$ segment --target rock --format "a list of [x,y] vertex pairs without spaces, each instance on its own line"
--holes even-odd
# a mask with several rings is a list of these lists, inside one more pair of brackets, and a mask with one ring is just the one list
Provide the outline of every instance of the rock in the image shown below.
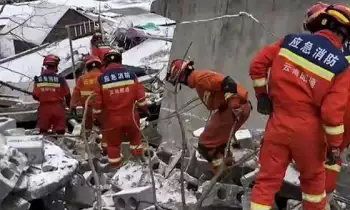
[[80,208],[83,208],[92,207],[95,199],[94,190],[91,186],[87,185],[88,181],[84,179],[84,177],[76,175],[74,175],[73,179],[70,181],[66,187],[65,194],[65,198],[66,202]]
[[0,117],[0,133],[4,133],[6,130],[11,129],[15,129],[16,127],[16,120],[11,118],[4,117]]
[[240,129],[242,130],[238,130],[235,134],[236,139],[239,144],[241,148],[251,149],[255,149],[256,144],[254,142],[252,135],[248,129]]
[[[237,200],[237,195],[244,192],[244,188],[240,186],[228,184],[216,183],[213,188],[212,190],[203,202],[202,207],[210,206],[221,207],[233,207],[242,208],[241,204],[242,203]],[[203,191],[201,192],[205,192],[209,186],[210,181],[208,181],[203,184]]]
[[57,210],[66,210],[65,205],[64,195],[64,191],[65,190],[61,189],[50,193],[48,196],[41,198],[43,201],[44,205],[44,209]]
[[24,199],[20,197],[18,197],[14,195],[10,195],[6,197],[1,204],[0,207],[1,210],[28,210],[30,207],[30,203]]
[[[191,169],[191,175],[196,178],[198,179],[203,173],[206,173],[212,171],[212,167],[211,163],[210,163],[204,159],[200,158],[196,155],[196,160],[195,169]],[[189,165],[187,163],[191,161],[189,157],[185,157],[185,165]]]
[[42,136],[7,136],[7,145],[12,147],[15,148],[26,156],[30,164],[42,164],[44,160],[44,145],[43,141]]
[[108,195],[104,194],[102,196],[102,206],[105,207],[114,207],[115,203],[114,205],[113,197],[115,193],[111,194],[106,194]]
[[25,129],[21,128],[14,128],[12,129],[8,129],[3,132],[3,135],[8,136],[22,136],[26,135]]
[[341,171],[339,175],[337,184],[336,189],[336,190],[339,194],[340,195],[344,197],[349,198],[350,196],[350,182],[349,178],[350,174],[350,169],[348,165],[347,164],[343,164],[341,168]]
[[[72,177],[78,168],[78,161],[66,155],[65,151],[64,151],[59,147],[49,141],[45,141],[44,147],[45,149],[45,165],[50,165],[58,169],[54,171],[43,172],[42,170],[32,170],[26,174],[30,180],[28,182],[29,184],[27,189],[23,191],[18,193],[18,195],[29,201],[40,198],[44,197],[64,187],[67,183]],[[29,169],[41,169],[41,165],[34,165]]]
[[151,186],[147,186],[145,187],[141,187],[124,190],[121,191],[113,195],[113,200],[116,208],[128,210],[139,209],[143,209],[148,207],[152,205],[153,201],[153,190]]

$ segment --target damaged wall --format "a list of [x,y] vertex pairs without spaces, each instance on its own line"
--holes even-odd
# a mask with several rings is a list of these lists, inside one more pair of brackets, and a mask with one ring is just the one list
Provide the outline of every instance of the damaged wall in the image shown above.
[[[178,21],[182,21],[206,19],[224,15],[231,15],[243,11],[249,12],[262,23],[257,23],[248,17],[224,18],[207,22],[179,23],[176,29],[172,46],[170,59],[178,58],[182,58],[190,42],[194,41],[188,54],[195,62],[196,68],[203,67],[212,68],[219,72],[229,75],[237,79],[241,83],[248,88],[250,94],[250,98],[254,106],[254,110],[247,124],[248,128],[263,128],[265,125],[266,118],[256,112],[256,102],[251,80],[248,75],[249,64],[253,56],[266,44],[276,41],[287,33],[302,31],[302,21],[306,10],[313,4],[317,2],[316,0],[305,0],[285,1],[267,0],[263,1],[255,0],[158,0],[152,4],[152,11]],[[177,120],[173,119],[172,123],[162,123],[159,127],[164,138],[172,141],[181,137],[178,129]],[[166,110],[174,109],[173,96],[169,92],[165,94],[165,98],[163,103],[161,117],[170,113]],[[188,91],[187,90],[178,95],[180,106],[196,95],[194,91]],[[201,117],[207,117],[209,113],[202,106],[191,111],[191,113]],[[195,129],[203,125],[203,122],[193,122],[190,126]],[[328,1],[327,3],[335,3],[335,1]],[[192,117],[189,119],[196,119]]]

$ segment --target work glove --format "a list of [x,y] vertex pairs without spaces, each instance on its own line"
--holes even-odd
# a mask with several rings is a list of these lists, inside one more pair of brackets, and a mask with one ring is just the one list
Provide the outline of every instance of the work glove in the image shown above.
[[331,147],[327,149],[327,156],[326,165],[333,165],[337,163],[340,159],[340,148],[336,147]]
[[257,110],[259,113],[264,115],[268,115],[272,114],[273,110],[273,107],[272,102],[268,95],[263,95],[258,98]]
[[76,107],[71,107],[70,110],[70,114],[73,116],[77,116],[77,112]]

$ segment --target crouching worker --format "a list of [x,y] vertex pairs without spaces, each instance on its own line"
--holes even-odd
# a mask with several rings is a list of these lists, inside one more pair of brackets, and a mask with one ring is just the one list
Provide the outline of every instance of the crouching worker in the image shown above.
[[198,151],[207,161],[211,162],[213,168],[213,172],[216,173],[220,165],[224,162],[227,167],[233,163],[232,154],[228,153],[227,158],[224,160],[224,155],[227,141],[231,139],[230,135],[234,135],[237,130],[243,125],[248,118],[252,108],[248,99],[248,93],[243,87],[238,84],[230,77],[205,69],[195,70],[193,66],[194,62],[177,59],[171,63],[170,71],[167,75],[167,81],[174,85],[180,83],[196,90],[199,97],[208,110],[215,111],[205,129],[199,138]]
[[57,68],[60,61],[59,57],[52,55],[47,55],[44,59],[43,66],[44,64],[44,68],[40,76],[36,76],[34,80],[33,98],[39,102],[39,109],[38,124],[41,134],[46,134],[51,128],[53,132],[64,135],[66,129],[65,108],[66,106],[69,107],[71,96],[69,88],[67,83],[65,79],[57,74],[58,68]]
[[[102,74],[101,70],[102,64],[101,60],[95,56],[89,56],[85,63],[85,68],[87,72],[79,78],[73,92],[72,99],[70,106],[71,111],[73,115],[76,115],[76,106],[83,106],[84,108],[87,98],[93,93],[96,88],[97,82],[98,77]],[[93,100],[91,98],[88,105],[85,127],[86,131],[90,132],[92,129],[94,120],[93,118],[92,109],[91,105]]]
[[103,113],[104,118],[103,127],[103,137],[107,144],[107,153],[110,167],[118,167],[122,164],[121,147],[122,140],[125,134],[130,138],[130,146],[131,152],[134,157],[141,157],[144,153],[141,140],[140,121],[140,116],[136,109],[136,105],[147,109],[146,107],[145,90],[142,84],[139,83],[136,75],[131,71],[121,66],[122,56],[120,53],[111,50],[104,57],[104,61],[105,68],[103,74],[98,79],[98,84],[95,93],[96,96],[93,110],[94,114],[98,114]]

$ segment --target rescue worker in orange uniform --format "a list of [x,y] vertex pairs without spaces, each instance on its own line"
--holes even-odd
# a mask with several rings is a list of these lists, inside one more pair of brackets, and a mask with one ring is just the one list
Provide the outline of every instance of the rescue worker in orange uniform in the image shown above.
[[[72,97],[70,108],[74,115],[75,112],[76,114],[76,107],[79,106],[85,106],[85,103],[88,97],[92,94],[93,94],[95,89],[98,84],[97,81],[98,77],[102,74],[101,70],[102,64],[101,60],[98,57],[94,56],[89,56],[86,61],[85,64],[85,68],[87,72],[79,78],[77,82],[73,92]],[[88,107],[85,127],[87,131],[91,131],[93,126],[94,119],[93,118],[92,109],[91,105],[93,100],[90,100]]]
[[121,145],[124,135],[127,134],[130,139],[130,146],[131,152],[134,157],[141,157],[144,153],[143,146],[141,141],[140,120],[140,116],[135,106],[143,107],[145,110],[147,104],[145,96],[145,90],[142,84],[138,82],[137,76],[131,71],[121,66],[122,60],[122,54],[112,50],[106,54],[103,61],[105,66],[104,72],[98,79],[98,84],[97,89],[95,92],[96,96],[93,111],[97,115],[102,113],[104,117],[103,122],[103,137],[107,143],[107,153],[110,167],[118,167],[122,164]]
[[194,62],[178,59],[172,61],[170,68],[170,71],[167,75],[167,81],[175,86],[178,83],[183,84],[195,90],[203,103],[209,111],[215,111],[200,137],[198,145],[198,151],[206,160],[212,164],[213,172],[216,173],[219,167],[223,162],[227,165],[231,165],[233,160],[231,152],[230,154],[229,152],[225,160],[224,157],[227,141],[231,139],[230,134],[233,127],[233,135],[243,125],[250,115],[251,110],[251,106],[248,100],[248,93],[245,88],[238,84],[230,76],[226,76],[206,69],[194,69]]
[[71,96],[69,88],[67,83],[65,79],[57,74],[58,69],[58,65],[60,61],[59,57],[53,55],[49,55],[44,58],[43,65],[45,67],[40,76],[36,76],[34,80],[33,98],[39,102],[39,109],[38,124],[40,131],[40,133],[45,134],[51,129],[58,134],[64,134],[66,129],[65,110],[65,106],[69,107]]
[[[343,44],[349,36],[350,21],[346,21],[350,16],[350,10],[339,5],[329,7],[310,24],[323,26],[313,34],[289,34],[277,42],[262,49],[254,59],[250,68],[250,75],[253,81],[258,104],[258,113],[270,115],[268,120],[260,154],[260,170],[252,194],[251,210],[269,210],[273,204],[275,193],[280,189],[287,167],[293,158],[300,173],[300,180],[304,210],[323,210],[326,204],[325,181],[325,172],[324,163],[327,155],[328,161],[339,158],[339,147],[343,140],[344,128],[344,116],[348,99],[348,92],[350,81],[350,74],[347,61],[341,50]],[[325,141],[325,132],[328,148]]]
[[96,32],[92,37],[91,42],[90,40],[91,46],[91,53],[94,57],[95,56],[99,57],[101,61],[104,59],[104,55],[111,50],[111,47],[103,41],[102,36],[103,35],[99,32]]
[[[336,163],[332,165],[325,163],[326,175],[326,191],[328,200],[332,199],[332,192],[336,189],[336,185],[341,167],[341,159],[337,160],[336,159]],[[313,23],[314,19],[326,9],[331,5],[320,2],[318,2],[310,8],[307,12],[304,23],[304,29],[313,33],[317,30],[317,25],[310,25]],[[344,135],[342,144],[340,146],[340,151],[342,152],[349,146],[350,142],[350,104],[349,102],[345,113],[344,122]],[[349,63],[350,61],[350,57],[349,44],[348,42],[343,45],[343,52]],[[350,89],[349,91],[349,98],[350,96]],[[330,208],[329,206],[326,207]]]

